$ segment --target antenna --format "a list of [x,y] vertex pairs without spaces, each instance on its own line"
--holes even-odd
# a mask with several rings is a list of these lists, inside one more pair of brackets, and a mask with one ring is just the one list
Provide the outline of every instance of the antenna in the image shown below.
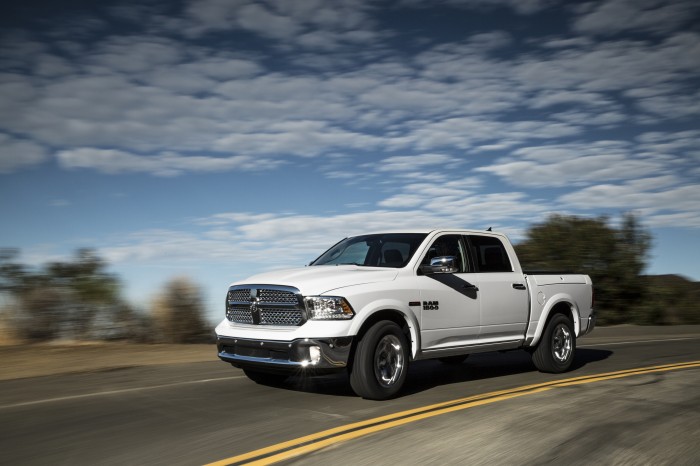
[[491,232],[492,231],[492,227],[490,227],[485,231]]

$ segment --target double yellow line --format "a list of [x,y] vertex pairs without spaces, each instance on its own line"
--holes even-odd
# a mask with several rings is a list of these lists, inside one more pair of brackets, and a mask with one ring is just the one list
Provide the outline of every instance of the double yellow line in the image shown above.
[[700,367],[700,361],[689,362],[647,367],[576,377],[481,394],[395,413],[330,429],[211,463],[207,466],[242,465],[269,465],[318,450],[328,446],[399,426],[440,415],[522,396],[548,391],[554,388],[585,384],[644,374]]

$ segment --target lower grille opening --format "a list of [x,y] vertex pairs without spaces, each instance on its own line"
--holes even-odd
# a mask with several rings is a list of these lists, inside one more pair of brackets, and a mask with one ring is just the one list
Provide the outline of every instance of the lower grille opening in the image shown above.
[[269,359],[286,360],[290,359],[289,351],[277,350],[272,350],[263,348],[243,346],[237,346],[225,345],[220,349],[226,353],[241,356],[260,358]]

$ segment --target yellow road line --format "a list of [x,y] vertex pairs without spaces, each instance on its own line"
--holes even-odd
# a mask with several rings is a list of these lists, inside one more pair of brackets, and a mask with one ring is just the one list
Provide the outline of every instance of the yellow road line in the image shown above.
[[330,429],[211,463],[205,466],[221,466],[235,464],[242,464],[259,466],[272,464],[321,449],[330,445],[360,437],[427,418],[518,397],[543,392],[559,387],[584,384],[650,373],[700,367],[700,361],[689,362],[647,367],[575,377],[491,392],[458,399],[403,411]]

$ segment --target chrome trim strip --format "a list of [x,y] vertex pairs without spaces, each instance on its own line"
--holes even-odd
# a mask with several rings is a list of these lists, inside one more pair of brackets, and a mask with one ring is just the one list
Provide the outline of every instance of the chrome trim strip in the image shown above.
[[301,361],[293,361],[281,359],[260,358],[256,357],[239,355],[234,355],[224,352],[220,352],[218,355],[220,359],[230,362],[246,362],[270,365],[297,367],[305,367]]
[[457,355],[496,351],[503,350],[517,349],[522,347],[525,340],[521,339],[492,343],[457,346],[447,348],[431,349],[423,350],[416,356],[415,360],[427,359]]

